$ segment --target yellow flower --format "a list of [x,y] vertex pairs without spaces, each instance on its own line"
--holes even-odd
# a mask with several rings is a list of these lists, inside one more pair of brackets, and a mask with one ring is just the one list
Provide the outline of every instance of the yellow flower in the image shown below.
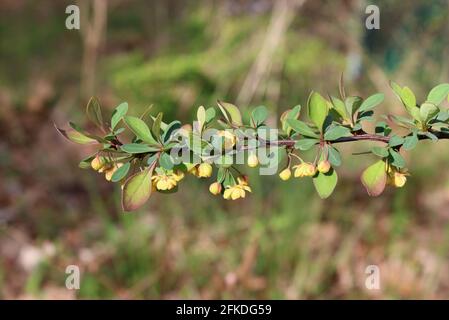
[[222,189],[222,185],[218,182],[215,182],[210,185],[209,190],[213,195],[217,195],[221,193]]
[[199,176],[198,171],[198,166],[193,166],[187,170],[189,173],[197,177]]
[[320,161],[318,164],[317,169],[319,172],[324,174],[327,173],[331,169],[331,165],[329,161],[325,160],[324,161]]
[[118,164],[114,164],[111,168],[109,168],[104,171],[105,175],[105,179],[108,181],[111,181],[113,175],[117,170],[119,168],[124,164],[121,163],[116,163]]
[[184,172],[183,172],[179,170],[175,170],[172,175],[173,175],[173,177],[177,182],[181,181],[184,177]]
[[294,176],[297,177],[311,177],[315,175],[316,173],[316,168],[312,163],[308,163],[304,162],[294,167],[295,169]]
[[213,169],[211,164],[207,163],[201,163],[198,167],[198,176],[202,178],[207,178],[211,176],[212,174]]
[[246,175],[241,175],[237,177],[237,180],[239,185],[248,186],[248,176]]
[[258,158],[256,154],[250,154],[248,158],[248,166],[252,168],[257,167],[259,163],[259,162]]
[[106,158],[102,156],[96,155],[94,159],[91,162],[91,166],[95,171],[99,171],[101,169],[107,164],[107,160]]
[[388,170],[388,178],[387,182],[388,184],[396,187],[399,188],[404,186],[407,180],[406,173],[400,172],[390,167]]
[[176,187],[177,183],[177,181],[174,174],[158,174],[153,176],[152,177],[152,181],[157,190],[165,191],[166,190],[170,190]]
[[290,179],[292,173],[290,169],[291,168],[287,168],[285,169],[279,173],[279,177],[283,180],[286,181]]
[[223,137],[224,142],[223,145],[225,150],[230,149],[231,149],[235,146],[237,139],[237,138],[232,132],[224,130],[220,130],[217,134],[219,137]]
[[236,200],[240,198],[245,198],[246,194],[246,191],[251,192],[251,188],[249,186],[245,185],[238,184],[233,186],[228,186],[223,195],[224,199],[229,200],[229,199]]

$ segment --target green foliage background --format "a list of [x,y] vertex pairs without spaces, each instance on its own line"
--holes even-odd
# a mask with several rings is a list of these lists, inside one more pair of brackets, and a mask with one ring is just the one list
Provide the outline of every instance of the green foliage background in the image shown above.
[[[448,243],[449,235],[448,143],[423,142],[407,159],[414,174],[403,189],[389,191],[375,199],[368,197],[359,181],[359,174],[374,157],[350,154],[369,150],[370,144],[359,143],[342,147],[343,164],[339,172],[340,183],[332,197],[324,201],[315,194],[311,181],[293,180],[281,182],[277,176],[257,176],[257,169],[249,170],[253,194],[245,200],[230,203],[210,195],[207,183],[189,177],[176,195],[155,195],[143,209],[130,215],[121,213],[119,186],[108,183],[100,175],[78,169],[77,164],[90,150],[68,143],[57,135],[52,123],[64,124],[69,118],[83,124],[87,97],[80,93],[84,46],[80,33],[64,28],[66,1],[2,1],[0,10],[0,298],[265,298],[286,299],[311,298],[447,298],[449,283]],[[108,3],[108,21],[95,69],[95,94],[110,112],[122,101],[129,101],[131,114],[138,115],[151,103],[168,118],[190,122],[198,105],[213,106],[217,99],[236,102],[254,60],[260,55],[272,14],[272,2],[267,0],[235,1],[137,1],[117,0]],[[307,1],[298,10],[270,60],[270,74],[262,78],[252,100],[239,106],[243,109],[263,104],[270,109],[272,125],[284,110],[300,103],[305,105],[310,90],[336,94],[340,72],[345,71],[349,92],[366,96],[375,91],[386,92],[386,100],[378,111],[400,114],[404,111],[388,87],[388,78],[409,86],[422,98],[436,83],[449,81],[448,5],[446,1],[374,1],[381,9],[381,30],[369,31],[364,28],[364,1]],[[65,267],[71,263],[81,267],[81,289],[76,292],[65,289]],[[371,264],[379,265],[381,272],[381,290],[370,291],[365,288],[365,268]]]

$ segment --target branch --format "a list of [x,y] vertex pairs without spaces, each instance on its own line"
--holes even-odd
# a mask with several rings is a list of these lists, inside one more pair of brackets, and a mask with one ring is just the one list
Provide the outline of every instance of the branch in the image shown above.
[[[390,136],[385,136],[373,134],[359,134],[361,135],[356,135],[348,137],[343,137],[333,141],[329,141],[330,144],[340,143],[360,141],[375,141],[379,142],[388,143],[390,139]],[[270,141],[272,142],[267,141],[267,145],[272,145],[292,147],[296,144],[296,140],[285,139],[287,140]],[[439,139],[449,139],[449,132],[443,132],[439,131],[437,132],[430,132],[434,135]],[[430,137],[423,135],[418,135],[418,140],[429,140]]]

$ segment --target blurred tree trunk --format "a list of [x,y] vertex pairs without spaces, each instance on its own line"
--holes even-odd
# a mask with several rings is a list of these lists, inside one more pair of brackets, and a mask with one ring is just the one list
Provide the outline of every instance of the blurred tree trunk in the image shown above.
[[88,1],[79,1],[81,16],[81,31],[84,48],[81,75],[81,97],[86,100],[94,94],[97,68],[97,61],[100,47],[104,42],[106,30],[107,18],[107,0],[94,0],[91,7]]
[[274,56],[282,41],[287,30],[295,15],[296,9],[300,7],[304,4],[305,0],[280,0],[275,2],[272,15],[265,39],[259,53],[248,74],[237,98],[237,104],[244,106],[247,106],[253,99],[260,84],[263,80],[267,80],[270,74]]

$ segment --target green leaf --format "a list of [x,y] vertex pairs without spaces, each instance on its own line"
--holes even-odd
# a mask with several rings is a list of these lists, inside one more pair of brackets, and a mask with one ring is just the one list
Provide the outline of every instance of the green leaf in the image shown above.
[[404,139],[403,138],[396,135],[392,135],[390,139],[388,144],[391,148],[392,147],[398,146],[404,143]]
[[117,182],[123,179],[127,174],[130,168],[131,164],[128,162],[124,164],[119,168],[115,171],[111,178],[112,183],[113,182]]
[[318,173],[313,179],[313,183],[317,192],[322,199],[328,198],[332,193],[334,190],[336,186],[338,181],[338,177],[336,171],[332,168],[328,173],[324,174],[322,173]]
[[398,98],[402,100],[401,96],[402,92],[402,88],[396,83],[392,81],[390,81],[390,85],[393,90],[394,91]]
[[130,116],[125,116],[124,119],[125,122],[130,129],[138,138],[147,143],[155,145],[157,142],[153,137],[151,133],[149,128],[144,121],[136,117]]
[[258,126],[264,123],[264,122],[267,118],[268,114],[268,112],[265,106],[257,106],[252,112],[252,118],[254,121],[256,126]]
[[316,125],[318,129],[319,129],[321,133],[323,129],[323,125],[328,114],[328,105],[325,99],[319,94],[315,92],[312,92],[308,100],[308,115],[311,121]]
[[116,108],[113,113],[111,120],[111,128],[113,131],[121,119],[125,116],[128,110],[128,103],[126,102],[124,102],[119,105]]
[[79,162],[79,168],[84,169],[91,169],[91,161],[95,158],[95,154],[93,155],[91,155],[83,159]]
[[329,127],[326,131],[324,135],[324,139],[328,141],[333,141],[343,137],[351,136],[351,132],[350,129],[347,128],[342,126],[332,126],[334,127]]
[[411,109],[416,108],[416,98],[413,92],[410,88],[406,87],[404,87],[401,92],[401,96],[400,96],[405,106],[408,110]]
[[235,105],[228,103],[225,102],[217,101],[219,107],[227,121],[233,124],[238,126],[242,126],[243,125],[242,118],[241,114],[239,110]]
[[289,125],[287,121],[289,119],[298,119],[300,114],[301,108],[301,107],[302,106],[298,105],[293,108],[294,109],[287,110],[282,114],[280,118],[282,126],[282,130],[285,132],[290,136],[292,129]]
[[59,133],[69,140],[76,143],[85,145],[86,144],[91,144],[98,143],[97,140],[91,138],[75,130],[64,130],[59,128],[55,126],[55,127]]
[[347,112],[346,109],[345,105],[343,101],[335,97],[331,96],[330,98],[331,100],[333,109],[335,109],[338,114],[345,120],[349,120],[350,118],[350,117]]
[[226,176],[227,172],[227,170],[225,168],[221,167],[219,167],[217,171],[217,182],[222,183],[224,180]]
[[314,132],[307,124],[299,120],[293,119],[287,119],[287,122],[290,127],[295,131],[299,133],[304,136],[315,138],[319,138],[319,135]]
[[391,164],[392,165],[398,168],[403,168],[405,165],[405,161],[403,157],[397,152],[393,150],[389,150],[391,158],[389,159]]
[[404,142],[403,147],[406,150],[411,150],[416,147],[416,146],[418,142],[418,138],[416,134],[413,134],[413,135],[406,137]]
[[215,117],[216,115],[215,109],[211,107],[206,110],[206,114],[205,121],[207,123],[211,122]]
[[160,149],[143,144],[135,143],[131,143],[129,144],[125,144],[120,147],[122,151],[132,154],[137,154],[141,153],[154,152],[160,151]]
[[380,93],[378,93],[373,95],[372,95],[365,100],[361,105],[358,111],[361,112],[369,111],[373,109],[378,105],[383,102],[384,98],[384,94]]
[[441,104],[445,98],[449,95],[449,83],[444,83],[438,85],[432,89],[429,93],[427,97],[427,101],[432,103],[437,106]]
[[174,164],[171,157],[168,153],[162,153],[159,159],[159,162],[160,166],[168,170],[170,170],[173,168]]
[[103,119],[100,105],[98,100],[96,97],[92,97],[89,101],[86,108],[87,118],[88,116],[89,120],[93,122],[97,127],[102,128],[103,128]]
[[355,113],[361,106],[363,100],[361,97],[355,96],[349,96],[351,97],[347,97],[345,101],[345,106],[347,111],[351,118]]
[[422,122],[426,123],[431,119],[436,116],[439,112],[439,109],[435,104],[426,102],[422,104],[419,110],[420,110],[420,115]]
[[122,206],[124,211],[132,211],[137,209],[145,203],[149,198],[151,194],[152,186],[151,178],[152,174],[152,167],[137,173],[128,178],[125,182],[122,192]]
[[388,125],[387,123],[382,121],[377,123],[375,129],[375,133],[380,135],[387,136],[391,133],[391,129]]
[[153,135],[154,138],[158,140],[160,139],[160,133],[162,121],[163,113],[161,112],[159,112],[156,118],[153,123],[151,131]]
[[329,146],[328,149],[328,159],[330,163],[334,166],[340,166],[341,164],[341,156],[339,151],[335,148],[331,146]]
[[304,151],[308,150],[318,143],[319,143],[319,140],[317,139],[311,139],[306,138],[296,141],[295,146],[295,148],[300,150]]
[[380,160],[375,163],[364,170],[362,174],[361,179],[362,183],[366,189],[369,196],[378,196],[384,191],[387,180],[386,166],[384,160]]
[[181,122],[176,120],[167,125],[167,127],[164,132],[162,137],[164,142],[165,143],[170,140],[171,137],[175,131],[181,128]]
[[371,149],[372,153],[382,158],[388,157],[389,153],[387,148],[384,147],[380,147],[376,146]]

